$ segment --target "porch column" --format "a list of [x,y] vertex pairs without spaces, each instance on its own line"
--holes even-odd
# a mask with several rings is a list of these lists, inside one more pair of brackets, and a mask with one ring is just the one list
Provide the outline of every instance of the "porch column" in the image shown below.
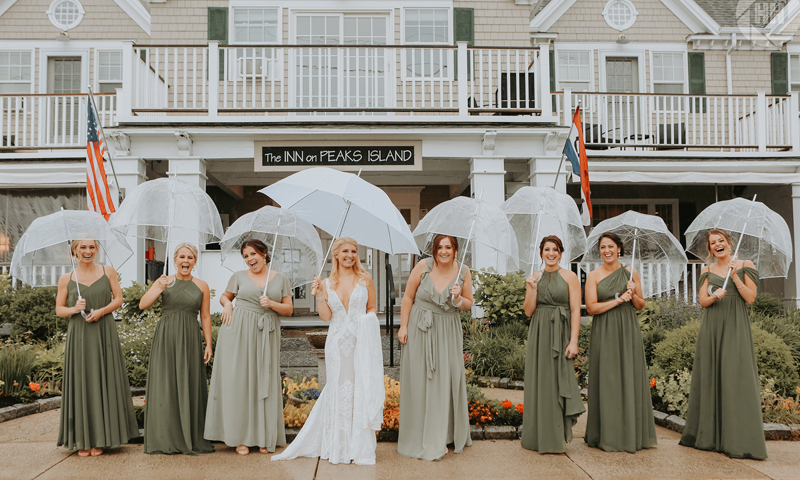
[[470,176],[471,188],[474,198],[479,198],[493,205],[498,206],[505,201],[505,182],[504,157],[482,156],[480,157],[474,157],[470,159]]
[[[179,181],[199,186],[204,191],[206,190],[207,176],[207,163],[202,157],[188,156],[182,156],[169,159],[168,176],[176,175]],[[199,237],[190,241],[198,247],[200,253],[195,270],[195,275],[208,281],[210,287],[220,292],[219,287],[212,279],[203,277],[203,272],[210,269],[203,266],[214,263],[210,257],[214,257],[218,265],[219,261],[219,251],[205,251],[205,244],[200,244]],[[179,241],[170,241],[165,257],[170,266],[169,270],[170,274],[174,273],[174,266],[172,262],[173,249],[178,245]],[[188,151],[191,152],[191,139],[187,136],[183,137],[177,134],[178,140],[179,152],[187,151],[186,139],[188,139]]]
[[566,193],[566,188],[567,174],[572,168],[568,160],[564,159],[564,163],[562,164],[558,182],[556,182],[556,176],[561,160],[561,155],[556,156],[540,156],[532,158],[528,161],[529,169],[529,180],[531,186],[548,187],[552,187],[555,183],[557,192]]
[[[800,184],[792,184],[792,212],[793,220],[792,229],[793,233],[792,238],[794,246],[793,275],[787,280],[786,297],[790,295],[794,298],[792,308],[796,308],[800,306],[800,271],[800,234],[800,207]],[[790,287],[793,280],[794,286]]]
[[[146,181],[146,168],[145,161],[139,157],[128,156],[118,157],[114,156],[113,161],[119,186],[123,194],[123,200],[137,186]],[[134,281],[143,283],[145,274],[145,263],[144,259],[145,247],[145,240],[134,236],[127,236],[126,239],[134,254],[118,271],[122,279],[122,287],[127,287]]]
[[207,162],[201,157],[188,157],[169,158],[169,163],[168,176],[177,175],[179,180],[190,184],[197,185],[204,190],[206,189],[207,175]]

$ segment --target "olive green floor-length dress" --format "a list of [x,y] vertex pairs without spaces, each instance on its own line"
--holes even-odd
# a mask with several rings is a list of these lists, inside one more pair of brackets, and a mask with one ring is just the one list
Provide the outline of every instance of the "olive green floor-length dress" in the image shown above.
[[[225,290],[236,294],[235,305],[230,325],[222,325],[218,334],[206,416],[205,439],[224,442],[228,446],[246,445],[267,448],[269,452],[274,452],[276,447],[286,445],[282,389],[280,374],[280,348],[281,334],[279,317],[273,310],[263,308],[258,301],[262,292],[245,271],[238,271],[231,278]],[[282,273],[276,272],[268,284],[267,297],[278,302],[291,293],[289,281]]]
[[[455,453],[462,453],[464,446],[471,446],[469,417],[464,366],[462,329],[458,309],[453,306],[450,291],[455,279],[441,292],[437,292],[429,274],[434,260],[428,257],[410,314],[407,343],[402,348],[400,380],[401,387],[399,421],[398,451],[401,455],[428,460],[438,460],[446,454],[446,445],[454,443]],[[461,286],[468,270],[465,265],[459,280]]]
[[568,285],[559,272],[544,272],[538,283],[537,304],[529,329],[525,368],[525,387],[521,446],[542,453],[561,453],[565,451],[565,442],[571,442],[573,437],[572,428],[585,410],[574,370],[573,361],[566,357],[565,350],[569,343],[571,329]]
[[[79,313],[70,317],[66,339],[58,445],[69,449],[114,448],[140,436],[134,412],[129,382],[114,317],[110,312],[95,322],[87,322]],[[105,274],[89,286],[81,284],[81,293],[86,302],[87,310],[103,308],[112,301],[111,283]],[[69,280],[66,306],[75,306],[78,296],[75,281]]]
[[[726,295],[703,310],[693,366],[687,417],[680,444],[702,450],[718,451],[734,458],[766,459],[767,455],[763,426],[759,381],[751,330],[746,303],[730,280]],[[721,288],[725,279],[713,273],[707,272],[700,275],[700,285],[706,277],[712,287]],[[758,272],[746,266],[737,273],[743,280],[743,273],[758,283]]]
[[192,280],[176,280],[175,284],[162,293],[163,312],[154,334],[148,369],[144,431],[144,453],[185,454],[209,453],[215,451],[210,442],[203,438],[207,400],[208,383],[203,358],[204,349],[201,330],[197,320],[203,299],[203,293]]
[[[585,441],[589,446],[599,448],[605,451],[624,451],[633,453],[641,449],[654,447],[657,443],[652,403],[642,336],[632,302],[626,302],[606,312],[593,317],[589,358],[588,414]],[[626,268],[621,267],[597,284],[598,302],[606,302],[625,292],[630,273]]]

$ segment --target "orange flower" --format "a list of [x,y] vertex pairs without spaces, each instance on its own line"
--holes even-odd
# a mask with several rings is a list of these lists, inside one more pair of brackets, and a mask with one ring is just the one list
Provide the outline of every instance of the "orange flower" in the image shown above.
[[516,410],[521,414],[525,413],[524,412],[523,404],[521,403],[520,403],[515,406]]
[[509,409],[507,408],[512,408],[513,406],[512,402],[511,402],[507,399],[500,403],[503,408]]
[[39,384],[34,382],[30,382],[29,384],[29,388],[34,392],[39,390],[40,389],[40,385]]
[[655,387],[656,383],[656,379],[654,377],[652,380],[651,378],[650,384],[651,388]]

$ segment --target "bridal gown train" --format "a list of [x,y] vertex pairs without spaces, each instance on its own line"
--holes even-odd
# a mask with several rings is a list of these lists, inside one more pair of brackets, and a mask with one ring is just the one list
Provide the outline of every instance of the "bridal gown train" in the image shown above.
[[318,457],[329,460],[333,464],[353,462],[362,465],[375,465],[376,433],[381,427],[385,394],[383,378],[383,360],[378,319],[374,313],[366,313],[368,290],[364,284],[359,283],[352,292],[347,310],[326,279],[325,283],[332,315],[325,350],[327,382],[306,422],[294,441],[281,454],[272,456],[272,460],[283,460],[301,457]]

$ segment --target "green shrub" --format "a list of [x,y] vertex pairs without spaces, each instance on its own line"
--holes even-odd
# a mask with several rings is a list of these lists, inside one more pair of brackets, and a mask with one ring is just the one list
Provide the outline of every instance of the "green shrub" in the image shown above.
[[791,309],[786,314],[778,316],[765,316],[758,314],[751,314],[750,318],[753,325],[758,327],[767,332],[777,335],[789,348],[796,365],[800,368],[800,316],[793,314]]
[[118,331],[122,352],[124,356],[131,386],[146,386],[147,371],[154,333],[159,317],[153,312],[148,309],[142,316],[138,316],[128,319],[123,319],[118,325]]
[[515,380],[523,380],[525,373],[526,347],[525,346],[526,342],[522,342],[521,348],[514,348],[502,359],[501,366],[502,376]]
[[576,378],[580,387],[583,388],[588,388],[588,382],[589,360],[587,355],[580,354],[573,359]]
[[520,378],[518,371],[520,355],[522,357],[521,370],[524,376],[524,366],[525,344],[517,338],[507,335],[497,335],[490,331],[480,334],[475,334],[465,341],[465,352],[467,352],[467,366],[474,370],[477,375],[508,377],[514,376]]
[[579,330],[578,343],[579,350],[581,351],[581,355],[588,356],[589,352],[590,343],[591,337],[591,319],[587,324],[581,323]]
[[38,350],[36,357],[35,364],[30,375],[32,379],[38,383],[43,384],[47,382],[52,390],[57,394],[61,391],[63,379],[63,369],[65,357],[65,342],[61,341],[54,344],[49,348]]
[[137,424],[140,429],[144,429],[144,421],[145,409],[146,405],[135,405],[134,408],[134,412],[137,420]]
[[[135,319],[143,316],[145,312],[139,308],[139,303],[142,297],[149,289],[153,282],[149,280],[144,284],[133,281],[130,286],[123,289],[123,304],[116,312],[117,316],[127,319]],[[160,317],[162,313],[162,298],[160,295],[147,312],[152,312],[155,316]]]
[[653,374],[655,369],[651,369],[651,378],[655,379],[655,386],[650,389],[655,389],[657,397],[660,401],[656,403],[657,409],[662,408],[667,413],[672,413],[684,418],[688,410],[689,402],[689,396],[691,381],[691,370],[683,368],[679,373],[664,375]]
[[524,322],[512,321],[491,328],[492,333],[499,336],[507,336],[518,339],[523,342],[527,340],[529,332],[529,324]]
[[0,396],[9,396],[21,399],[25,396],[31,393],[28,385],[30,381],[30,376],[36,361],[36,347],[29,345],[22,345],[14,343],[0,344]]
[[522,413],[517,410],[513,404],[513,403],[507,400],[503,401],[492,399],[487,402],[488,404],[497,414],[496,424],[501,425],[507,425],[516,427],[522,425]]
[[777,316],[785,314],[785,309],[781,300],[770,293],[764,292],[758,294],[754,302],[749,307],[751,314],[766,316]]
[[14,291],[12,287],[11,277],[7,274],[0,274],[0,324],[13,322],[11,315],[11,304],[13,300]]
[[40,287],[34,288],[24,285],[14,291],[9,310],[13,323],[13,336],[18,339],[23,335],[30,331],[30,340],[39,341],[47,341],[59,337],[67,331],[68,319],[56,316],[55,309],[56,287]]
[[485,396],[479,386],[472,384],[467,384],[467,401],[471,402],[475,401],[486,402],[487,400]]
[[655,346],[666,338],[666,330],[659,327],[651,326],[651,328],[642,331],[642,335],[645,352],[646,361],[648,365],[652,365],[654,362]]
[[[779,337],[754,326],[751,329],[759,374],[775,380],[776,388],[781,392],[794,392],[800,380],[796,367],[789,348]],[[697,337],[700,326],[700,322],[691,322],[685,326],[668,332],[665,339],[656,345],[654,355],[654,362],[664,369],[665,375],[677,374],[684,369],[691,371],[693,364]]]
[[637,313],[641,324],[668,331],[681,327],[693,320],[699,320],[702,309],[699,305],[685,302],[681,297],[670,295],[668,296],[658,297],[652,298],[647,300],[643,309]]
[[484,311],[484,315],[493,326],[515,321],[526,322],[528,318],[523,309],[523,305],[525,294],[525,277],[521,270],[503,275],[481,272],[475,272],[475,278],[476,288],[474,297],[475,301]]

